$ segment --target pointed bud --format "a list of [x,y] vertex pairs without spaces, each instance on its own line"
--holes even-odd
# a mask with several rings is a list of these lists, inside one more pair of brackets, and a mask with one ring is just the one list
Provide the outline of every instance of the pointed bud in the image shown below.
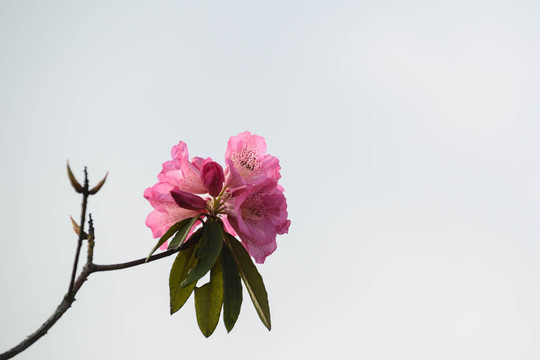
[[200,175],[202,181],[205,185],[209,194],[213,197],[218,196],[223,188],[224,176],[223,168],[217,163],[212,161],[205,164],[202,168]]
[[71,184],[76,191],[76,192],[81,193],[85,190],[84,189],[77,180],[73,174],[68,161],[67,164],[67,170],[69,179],[71,183]]
[[190,210],[200,210],[205,209],[206,205],[206,201],[200,197],[196,195],[175,188],[175,189],[171,191],[171,195],[178,206],[182,207],[182,208]]
[[107,172],[104,178],[95,186],[89,191],[89,194],[93,195],[97,193],[101,188],[104,184],[107,178],[108,174],[108,172]]
[[[81,229],[80,227],[70,215],[70,217],[72,225],[72,227],[75,233],[79,236],[81,231]],[[89,237],[89,235],[87,233],[83,231],[82,234],[83,239],[88,239]]]

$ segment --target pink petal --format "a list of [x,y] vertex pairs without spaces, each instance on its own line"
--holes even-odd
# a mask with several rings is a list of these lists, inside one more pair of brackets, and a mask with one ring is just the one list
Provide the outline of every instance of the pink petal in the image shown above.
[[171,154],[172,160],[163,163],[162,170],[158,175],[158,182],[167,182],[185,191],[193,193],[205,193],[206,189],[200,178],[199,167],[203,162],[212,159],[204,159],[196,157],[192,159],[193,163],[189,161],[189,155],[187,145],[181,141],[171,149]]
[[279,172],[280,168],[278,159],[270,155],[266,154],[266,144],[264,138],[260,136],[254,135],[247,131],[229,139],[225,157],[227,167],[226,172],[226,185],[234,187],[249,183],[253,184],[261,182],[267,178],[271,178],[277,181],[280,177]]
[[202,211],[196,210],[189,210],[181,208],[175,203],[170,193],[171,189],[171,184],[162,183],[158,183],[151,188],[147,188],[144,193],[144,196],[150,203],[155,210],[150,213],[147,217],[145,223],[152,231],[154,238],[160,237],[175,223],[184,219],[198,215]]
[[206,161],[211,160],[210,158],[206,159],[199,157],[194,157],[191,159],[191,163],[200,171],[201,170],[203,165]]
[[187,192],[198,194],[206,193],[206,187],[200,179],[200,174],[198,169],[188,161],[183,159],[179,161],[179,169],[172,170],[164,172],[162,171],[158,176],[158,181],[161,183],[168,183],[175,187]]
[[277,234],[287,233],[290,223],[288,219],[286,200],[282,192],[277,186],[277,182],[271,179],[267,180],[254,186],[249,186],[238,190],[233,193],[227,204],[227,214],[229,222],[233,228],[238,234],[249,253],[260,263],[276,249],[277,245],[275,240]]
[[189,158],[187,146],[184,142],[180,141],[177,145],[173,146],[171,150],[171,156],[172,160],[164,163],[163,162],[162,169],[163,172],[180,169],[180,160],[183,159],[187,161]]
[[254,258],[257,263],[262,264],[264,263],[266,258],[274,252],[277,248],[277,243],[274,241],[267,244],[262,245],[254,246],[247,242],[242,242],[246,248],[249,254]]
[[222,217],[221,218],[224,224],[224,227],[225,231],[233,236],[237,236],[237,234],[229,223],[227,215],[222,215]]
[[153,237],[156,238],[161,237],[171,226],[180,221],[198,215],[201,211],[188,210],[180,208],[175,204],[170,207],[163,207],[163,210],[155,210],[150,213],[147,217],[145,223],[152,231]]

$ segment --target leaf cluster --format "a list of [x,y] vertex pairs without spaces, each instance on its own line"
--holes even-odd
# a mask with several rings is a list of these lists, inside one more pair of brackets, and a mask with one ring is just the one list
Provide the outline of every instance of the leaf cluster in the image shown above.
[[[172,315],[182,308],[193,292],[198,325],[204,336],[208,337],[214,332],[223,308],[223,321],[228,333],[232,330],[239,316],[242,304],[243,282],[262,322],[270,331],[271,327],[270,313],[267,293],[262,278],[243,245],[233,236],[225,231],[222,222],[219,218],[211,216],[204,222],[201,218],[195,217],[183,220],[175,224],[161,237],[148,256],[148,258],[162,245],[171,238],[168,249],[180,249],[171,268],[169,279],[170,301],[170,311]],[[198,282],[210,271],[210,281],[198,287]],[[197,220],[204,224],[189,236],[190,231],[197,226]]]

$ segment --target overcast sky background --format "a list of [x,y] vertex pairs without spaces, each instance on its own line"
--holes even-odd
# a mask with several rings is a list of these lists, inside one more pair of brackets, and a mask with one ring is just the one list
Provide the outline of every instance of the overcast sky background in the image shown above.
[[269,152],[280,159],[291,221],[290,234],[278,238],[278,250],[259,268],[268,289],[273,327],[269,333],[261,324],[246,292],[237,327],[228,335],[221,321],[213,336],[206,340],[197,328],[192,298],[174,317],[168,314],[168,274],[173,258],[118,272],[93,274],[81,289],[73,306],[45,336],[17,358],[24,359],[122,359],[169,358],[294,359],[316,357],[382,359],[540,359],[540,188],[540,21],[539,1],[148,1],[1,1],[0,6],[0,315],[0,351],[8,350],[43,323],[67,291],[76,243],[68,216],[80,217],[80,197],[70,188],[64,168],[67,158],[79,179],[86,164],[92,184],[110,171],[105,188],[88,203],[96,225],[95,261],[100,264],[121,262],[144,257],[155,243],[144,221],[151,208],[141,194],[153,184],[174,143],[187,142],[191,156],[209,156],[222,163],[228,138],[246,130],[266,137]]

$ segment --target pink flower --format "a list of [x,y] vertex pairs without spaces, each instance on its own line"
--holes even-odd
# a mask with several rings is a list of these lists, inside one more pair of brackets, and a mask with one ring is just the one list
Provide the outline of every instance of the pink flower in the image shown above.
[[171,151],[172,160],[163,163],[162,170],[158,175],[158,183],[152,187],[145,190],[144,196],[155,210],[150,213],[147,218],[145,223],[152,231],[154,238],[160,237],[174,224],[184,219],[199,215],[203,211],[200,209],[196,210],[183,208],[177,205],[171,194],[174,189],[178,189],[190,193],[197,193],[202,194],[206,193],[206,187],[200,178],[199,167],[205,160],[198,158],[193,158],[191,162],[188,159],[188,151],[185,143],[179,141],[179,144],[173,147]]
[[276,234],[283,234],[287,232],[291,221],[287,219],[287,207],[286,200],[281,188],[277,185],[277,181],[268,177],[265,181],[254,185],[249,185],[241,189],[234,191],[226,204],[226,212],[228,216],[228,220],[239,236],[250,255],[259,263],[263,263],[266,257],[275,251],[277,247],[276,240]]
[[280,176],[279,172],[280,168],[278,159],[266,153],[266,144],[263,137],[251,134],[247,131],[236,136],[232,136],[229,140],[225,158],[227,166],[226,173],[226,184],[230,187],[235,187],[247,184],[253,184],[265,181],[268,177],[279,181]]
[[173,225],[179,221],[198,215],[202,211],[184,209],[178,206],[175,202],[170,193],[174,189],[173,185],[166,183],[159,183],[150,188],[147,188],[144,192],[144,196],[155,210],[150,213],[147,217],[145,223],[152,231],[153,237],[156,238],[160,237]]
[[[287,233],[290,223],[288,219],[286,200],[282,188],[278,183],[280,176],[280,167],[278,159],[266,153],[266,144],[263,137],[251,134],[247,131],[229,139],[225,157],[227,167],[224,173],[221,166],[209,158],[205,159],[196,157],[189,160],[186,143],[181,142],[171,149],[172,160],[164,163],[163,168],[158,177],[158,183],[151,188],[146,189],[144,195],[155,210],[148,215],[146,223],[152,230],[154,237],[160,237],[175,223],[187,218],[200,215],[220,217],[224,224],[225,230],[234,236],[238,235],[249,253],[259,263],[263,263],[268,255],[274,252],[277,247],[275,235]],[[194,194],[208,194],[201,197]]]

